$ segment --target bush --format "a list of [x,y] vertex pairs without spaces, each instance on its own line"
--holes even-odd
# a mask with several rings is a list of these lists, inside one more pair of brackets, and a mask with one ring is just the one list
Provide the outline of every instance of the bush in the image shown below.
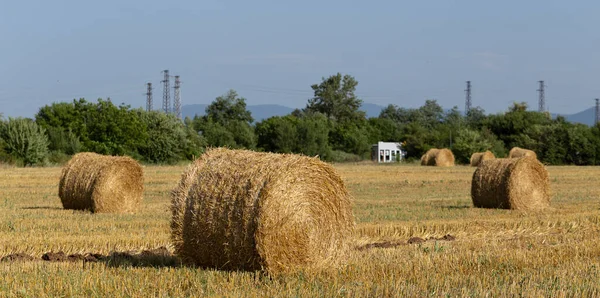
[[342,163],[343,162],[358,162],[362,160],[361,156],[354,154],[338,150],[334,150],[330,152],[329,161],[334,162]]
[[184,147],[186,144],[186,130],[184,124],[177,118],[173,115],[154,111],[148,112],[140,111],[140,118],[147,128],[148,139],[146,143],[138,147],[138,151],[145,161],[152,163],[176,163],[184,154]]
[[38,126],[36,123],[29,119],[21,118],[10,118],[7,122],[4,123],[0,132],[0,135],[3,140],[3,148],[6,153],[15,157],[19,160],[26,166],[43,163],[48,154],[48,148],[49,142],[44,129]]
[[71,158],[73,156],[64,153],[60,151],[51,151],[48,156],[48,160],[49,164],[54,165],[63,165],[67,163]]

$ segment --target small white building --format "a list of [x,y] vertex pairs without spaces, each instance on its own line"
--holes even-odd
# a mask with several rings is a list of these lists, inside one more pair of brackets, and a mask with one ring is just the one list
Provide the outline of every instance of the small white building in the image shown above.
[[381,163],[398,162],[402,160],[406,154],[406,152],[402,150],[402,146],[401,143],[389,142],[379,142],[376,144],[372,145],[371,153],[371,157],[372,161],[377,161],[375,162]]

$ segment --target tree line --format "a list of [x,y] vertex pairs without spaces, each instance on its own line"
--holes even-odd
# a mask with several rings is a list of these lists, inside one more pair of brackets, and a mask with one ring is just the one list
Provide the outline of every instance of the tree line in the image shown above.
[[206,109],[205,115],[181,120],[170,114],[133,108],[128,105],[114,105],[110,99],[89,102],[84,99],[55,103],[40,108],[34,118],[9,118],[0,120],[0,161],[23,166],[65,163],[76,152],[94,152],[110,155],[129,155],[145,163],[170,164],[198,157],[208,147],[224,147],[283,153],[298,153],[336,162],[357,161],[370,158],[371,146],[379,141],[402,142],[408,161],[417,159],[430,148],[451,148],[459,163],[468,163],[471,153],[489,150],[499,157],[505,157],[509,149],[516,146],[534,150],[543,163],[555,165],[571,164],[580,165],[600,165],[600,127],[569,123],[561,115],[552,120],[548,114],[530,111],[525,103],[513,103],[506,112],[488,115],[479,106],[463,114],[455,107],[447,112],[434,100],[426,100],[421,107],[413,109],[390,105],[383,109],[378,117],[368,118],[361,108],[362,100],[354,94],[358,83],[354,77],[337,73],[311,86],[314,94],[303,109],[297,109],[288,115],[273,117],[256,122],[246,107],[246,100],[233,89],[216,98]]

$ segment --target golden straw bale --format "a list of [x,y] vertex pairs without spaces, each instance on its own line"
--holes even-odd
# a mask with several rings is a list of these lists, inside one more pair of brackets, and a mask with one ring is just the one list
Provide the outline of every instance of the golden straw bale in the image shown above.
[[64,209],[89,210],[95,213],[135,213],[139,208],[143,194],[143,171],[138,162],[129,157],[106,156],[94,153],[86,152],[77,154],[63,167],[59,187],[59,195]]
[[509,158],[517,158],[526,156],[530,156],[536,158],[537,158],[537,153],[536,155],[535,151],[530,150],[517,147],[513,147],[509,152]]
[[431,165],[430,162],[431,159],[436,155],[439,150],[440,149],[433,148],[431,149],[429,149],[421,158],[421,165],[426,166]]
[[488,208],[497,208],[521,210],[536,210],[545,208],[550,205],[550,190],[548,173],[545,167],[536,158],[530,157],[524,157],[520,158],[508,158],[494,159],[483,161],[476,170],[473,175],[471,191],[472,200],[475,207]]
[[443,167],[454,166],[455,158],[451,150],[445,148],[441,149],[436,149],[434,148],[429,150],[422,156],[421,161],[421,165],[432,166],[441,166]]
[[290,154],[261,153],[244,150],[233,150],[217,148],[208,150],[185,171],[179,184],[172,192],[172,205],[171,236],[176,252],[185,262],[207,267],[230,270],[263,270],[271,274],[291,272],[298,270],[308,270],[341,265],[348,254],[350,237],[354,227],[351,198],[343,182],[332,166],[314,158]]
[[495,157],[495,156],[492,152],[488,150],[489,151],[473,153],[470,159],[470,165],[475,167],[477,166],[483,161],[496,158]]

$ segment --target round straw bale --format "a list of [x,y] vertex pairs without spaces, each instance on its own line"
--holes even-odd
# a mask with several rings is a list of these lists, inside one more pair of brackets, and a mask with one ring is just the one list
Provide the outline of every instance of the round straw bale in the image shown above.
[[95,213],[135,213],[139,208],[143,194],[143,171],[141,167],[136,161],[129,157],[106,156],[94,153],[86,152],[77,154],[63,167],[59,187],[59,195],[64,209],[89,210]]
[[207,267],[230,270],[261,270],[273,274],[341,265],[349,250],[349,240],[354,227],[351,198],[339,176],[332,167],[316,158],[290,154],[260,153],[251,151],[216,148],[207,151],[191,165],[183,175],[179,185],[172,191],[172,205],[171,236],[176,252],[184,262]]
[[495,157],[495,156],[492,152],[488,150],[489,151],[473,153],[470,159],[470,165],[475,167],[479,165],[482,161],[492,159],[496,158]]
[[454,166],[455,158],[451,150],[445,148],[441,149],[436,149],[434,148],[427,151],[425,155],[422,156],[421,161],[421,165],[432,166]]
[[517,158],[526,156],[530,156],[536,158],[537,158],[537,153],[536,155],[535,151],[530,150],[517,147],[513,147],[509,152],[509,158]]
[[421,165],[425,166],[432,165],[433,161],[432,160],[439,150],[440,149],[433,148],[431,149],[429,149],[421,158]]
[[451,150],[444,148],[438,151],[435,156],[434,159],[435,166],[440,166],[445,167],[450,166],[454,166],[455,160],[455,158]]
[[549,177],[546,168],[536,158],[530,157],[523,157],[521,158],[510,158],[494,159],[483,161],[476,170],[473,175],[471,191],[472,200],[475,207],[488,208],[497,208],[521,210],[535,210],[542,209],[549,206],[550,202],[550,196]]

